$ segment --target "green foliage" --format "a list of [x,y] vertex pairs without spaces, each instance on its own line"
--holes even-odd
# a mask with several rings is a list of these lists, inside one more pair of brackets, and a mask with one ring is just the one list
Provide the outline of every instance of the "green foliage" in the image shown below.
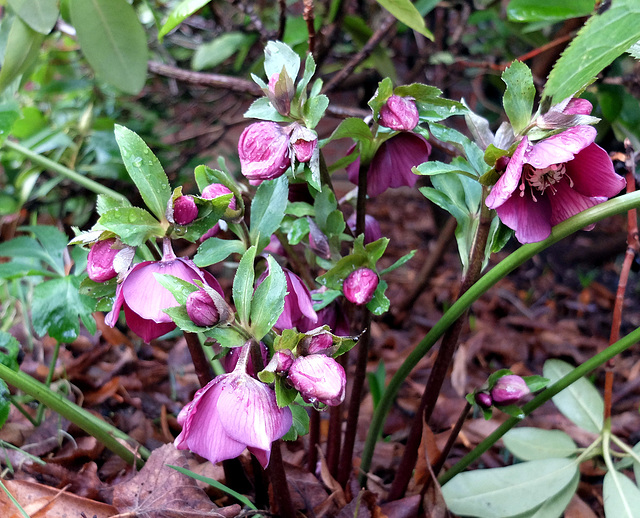
[[148,239],[154,236],[163,236],[164,230],[160,223],[146,210],[136,207],[123,207],[109,210],[98,219],[97,225],[101,228],[111,231],[120,237],[125,244],[132,246],[138,246],[144,243]]
[[536,91],[530,69],[523,63],[519,61],[514,61],[511,66],[504,71],[502,75],[502,79],[505,83],[507,87],[504,95],[503,102],[505,111],[513,128],[514,133],[519,134],[529,123],[533,108],[533,104]]
[[204,241],[199,247],[194,259],[195,264],[200,267],[204,267],[215,264],[224,260],[230,255],[234,253],[243,254],[245,251],[245,245],[239,240],[224,240],[214,237]]
[[[596,388],[586,379],[582,378],[552,398],[553,402],[563,414],[578,426],[590,432],[598,434],[602,431],[603,424],[604,402]],[[572,366],[562,360],[551,359],[546,361],[543,367],[543,374],[553,383],[573,370]]]
[[251,328],[255,339],[259,341],[269,332],[280,316],[284,308],[284,299],[287,292],[287,284],[286,279],[281,267],[275,260],[272,255],[267,256],[268,270],[268,275],[256,289],[251,302],[251,310],[250,314]]
[[248,326],[251,307],[251,301],[253,297],[255,276],[254,267],[254,262],[256,254],[256,245],[252,245],[244,254],[240,261],[234,278],[232,291],[235,307],[240,321],[244,326]]
[[147,206],[160,221],[164,220],[168,202],[171,196],[171,190],[165,173],[158,159],[139,136],[134,132],[122,126],[115,125],[115,134],[125,167]]
[[268,245],[270,237],[279,227],[282,220],[288,199],[288,180],[284,175],[276,179],[263,182],[259,186],[251,205],[251,214],[250,237],[252,243],[258,245],[258,249],[261,250]]
[[170,13],[165,23],[160,29],[158,33],[158,38],[161,42],[164,37],[167,34],[181,23],[187,18],[203,7],[208,4],[211,0],[182,0]]
[[134,95],[138,94],[144,85],[147,67],[147,53],[146,35],[132,6],[125,0],[69,0],[71,20],[76,29],[78,41],[84,54],[99,79],[112,85],[126,93]]
[[0,363],[15,371],[19,369],[18,357],[20,352],[20,344],[13,336],[5,331],[0,330]]
[[192,68],[195,70],[201,70],[215,67],[219,65],[235,54],[243,49],[248,50],[255,40],[255,35],[238,32],[229,32],[221,35],[210,42],[199,46],[193,56],[192,61]]
[[418,32],[433,41],[433,34],[426,28],[424,20],[422,16],[418,11],[410,0],[376,0],[379,4],[392,14],[392,15],[412,29]]
[[31,67],[38,57],[41,45],[44,40],[44,35],[34,30],[17,17],[13,19],[6,44],[2,65],[0,72],[0,92],[4,91],[9,85]]
[[603,495],[605,515],[608,517],[634,518],[640,508],[640,488],[627,477],[614,469],[608,471],[605,475],[603,485]]
[[0,379],[0,427],[2,427],[6,421],[8,419],[11,405],[10,398],[11,395],[8,387],[4,380]]
[[524,461],[545,459],[550,458],[565,458],[576,454],[578,449],[572,438],[564,432],[560,430],[547,430],[530,427],[513,428],[503,436],[503,441],[507,449],[517,458]]
[[507,15],[510,21],[525,22],[555,21],[578,17],[587,16],[594,10],[595,0],[573,0],[570,2],[559,2],[556,0],[511,0],[507,8]]
[[297,404],[291,404],[290,408],[292,412],[292,425],[289,431],[283,436],[282,440],[289,441],[295,440],[300,436],[306,435],[309,431],[309,415],[304,407]]
[[601,14],[592,15],[553,67],[543,92],[543,97],[549,99],[552,104],[556,104],[582,90],[591,83],[598,74],[616,58],[625,52],[635,43],[640,40],[640,4],[635,0],[617,0]]
[[45,35],[51,32],[58,18],[59,13],[57,4],[57,0],[7,0],[8,4],[19,17],[33,30]]

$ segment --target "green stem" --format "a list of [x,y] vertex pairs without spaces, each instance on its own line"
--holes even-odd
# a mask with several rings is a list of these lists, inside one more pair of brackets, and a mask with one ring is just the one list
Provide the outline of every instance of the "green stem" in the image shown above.
[[[109,449],[130,464],[136,463],[139,469],[144,465],[144,460],[150,456],[150,451],[139,444],[122,431],[100,419],[89,412],[52,391],[45,385],[26,374],[20,371],[16,372],[0,363],[0,378],[18,389],[31,396],[76,425],[97,439]],[[128,445],[124,444],[120,441],[125,441]]]
[[[56,341],[53,354],[45,382],[45,387],[49,388],[53,379],[55,368],[59,354],[60,346],[61,345],[59,341]],[[40,405],[37,411],[36,418],[35,420],[38,427],[41,423],[44,415],[45,407],[44,405]]]
[[[580,365],[550,386],[522,407],[523,413],[527,416],[554,396],[585,375],[604,364],[610,359],[624,351],[640,341],[640,327],[624,337]],[[443,485],[456,475],[465,469],[485,452],[509,430],[522,421],[518,418],[510,417],[469,453],[438,479],[439,483]]]
[[608,201],[586,210],[579,214],[562,222],[553,228],[550,237],[543,241],[524,245],[507,257],[481,278],[465,293],[460,297],[416,346],[403,363],[390,381],[374,413],[366,440],[362,457],[361,469],[364,475],[370,467],[376,442],[381,433],[384,421],[403,382],[418,363],[444,333],[470,306],[476,300],[500,280],[528,260],[545,249],[571,234],[589,225],[616,214],[625,212],[632,208],[640,206],[640,190]]
[[18,152],[32,161],[50,171],[53,171],[69,179],[91,191],[97,194],[102,194],[121,201],[129,203],[126,197],[119,193],[64,166],[48,158],[38,154],[14,141],[7,139],[4,143],[5,148]]
[[636,462],[640,465],[640,456],[631,448],[616,436],[611,433],[611,440],[625,452],[629,456]]

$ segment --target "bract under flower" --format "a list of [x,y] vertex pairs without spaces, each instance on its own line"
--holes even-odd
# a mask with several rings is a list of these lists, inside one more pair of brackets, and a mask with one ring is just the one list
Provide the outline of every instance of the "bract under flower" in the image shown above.
[[590,126],[575,126],[534,144],[525,135],[519,143],[504,172],[492,189],[486,201],[488,207],[496,210],[502,222],[516,231],[516,237],[522,244],[544,240],[550,235],[552,226],[619,193],[627,182],[615,173],[612,162],[607,153],[595,143],[596,129]]

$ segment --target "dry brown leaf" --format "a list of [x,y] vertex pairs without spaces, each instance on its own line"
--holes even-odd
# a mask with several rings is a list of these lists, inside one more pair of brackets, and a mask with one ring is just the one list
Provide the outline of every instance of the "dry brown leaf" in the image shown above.
[[140,472],[131,479],[114,487],[113,503],[120,513],[128,518],[191,518],[236,516],[242,509],[237,505],[222,509],[217,507],[197,485],[195,480],[167,466],[167,464],[187,468],[185,455],[171,444],[167,444],[153,451],[147,462]]
[[597,518],[597,515],[581,498],[576,495],[574,495],[568,506],[565,511],[564,516],[566,518]]
[[[88,516],[99,518],[109,518],[117,513],[116,508],[110,505],[85,498],[30,481],[7,480],[3,482],[12,495],[32,518],[67,518],[71,516],[81,516],[81,512]],[[4,518],[19,518],[23,516],[9,498],[4,491],[0,491],[0,515]]]

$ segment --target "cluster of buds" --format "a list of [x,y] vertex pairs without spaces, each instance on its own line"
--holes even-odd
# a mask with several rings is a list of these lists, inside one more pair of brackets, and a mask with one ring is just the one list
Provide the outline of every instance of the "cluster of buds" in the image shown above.
[[549,380],[536,376],[522,377],[511,373],[511,371],[503,370],[492,375],[485,387],[466,397],[470,403],[474,402],[485,411],[485,416],[490,416],[490,411],[491,407],[496,406],[504,410],[512,405],[518,404],[522,399],[533,391],[538,390],[544,387]]

